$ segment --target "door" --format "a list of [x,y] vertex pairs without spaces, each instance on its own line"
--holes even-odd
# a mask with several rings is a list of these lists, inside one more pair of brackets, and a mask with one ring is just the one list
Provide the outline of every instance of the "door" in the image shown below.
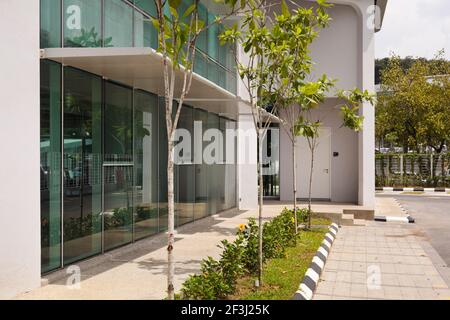
[[[311,194],[313,199],[322,199],[327,200],[331,199],[330,183],[331,183],[330,175],[331,163],[331,128],[321,128],[314,153],[314,161],[312,185],[312,190]],[[297,144],[297,168],[298,172],[297,177],[297,187],[300,198],[305,199],[309,197],[309,186],[311,162],[311,152],[306,138],[298,137]]]

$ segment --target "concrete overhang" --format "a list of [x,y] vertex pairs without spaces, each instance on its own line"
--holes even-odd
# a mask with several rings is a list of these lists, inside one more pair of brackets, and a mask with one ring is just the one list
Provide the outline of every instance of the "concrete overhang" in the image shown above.
[[[117,82],[164,96],[164,84],[162,55],[151,48],[49,48],[41,50],[41,58],[55,61],[67,66],[78,68]],[[240,98],[203,77],[194,73],[191,89],[185,101],[186,104],[226,116],[236,120]],[[176,73],[175,100],[179,98],[181,93],[183,72],[179,69]]]
[[375,32],[377,32],[381,30],[385,14],[388,0],[375,0],[375,7],[376,5],[378,9],[376,10],[379,10],[379,19],[380,19],[379,23],[377,23],[375,30]]

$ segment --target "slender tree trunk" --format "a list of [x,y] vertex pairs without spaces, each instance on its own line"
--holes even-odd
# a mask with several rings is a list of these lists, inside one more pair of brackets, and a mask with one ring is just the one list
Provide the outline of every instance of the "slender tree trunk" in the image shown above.
[[[308,229],[311,229],[311,217],[312,213],[311,209],[312,197],[312,184],[313,178],[314,160],[315,146],[312,146],[311,149],[311,160],[310,169],[309,186],[308,205]],[[314,144],[315,142],[316,141],[311,142]]]
[[168,253],[168,271],[167,275],[168,287],[168,300],[174,300],[174,287],[173,283],[174,275],[174,259],[173,255],[174,241],[174,222],[175,218],[174,209],[174,179],[173,142],[170,136],[168,138],[168,157],[167,172],[168,204],[168,245],[167,249]]
[[258,276],[259,286],[263,285],[262,284],[263,262],[263,224],[262,220],[263,200],[263,176],[262,151],[263,141],[262,143],[263,135],[263,129],[259,128],[258,133],[259,131],[258,144],[258,167],[259,189],[259,202],[258,219],[259,233],[258,237],[259,243],[258,253],[259,259],[259,269]]
[[297,234],[298,227],[297,210],[297,175],[296,154],[296,139],[295,135],[293,135],[292,146],[293,176],[293,196],[294,214],[295,234]]

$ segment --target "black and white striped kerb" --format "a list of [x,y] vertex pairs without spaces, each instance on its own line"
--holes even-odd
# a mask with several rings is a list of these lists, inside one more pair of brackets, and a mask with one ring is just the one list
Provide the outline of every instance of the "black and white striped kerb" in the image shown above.
[[305,275],[303,280],[293,298],[293,300],[311,300],[316,289],[321,274],[323,270],[332,245],[336,237],[339,228],[337,224],[333,223],[329,228],[329,230],[324,239],[312,261]]
[[439,192],[441,193],[450,192],[450,188],[445,188],[439,187],[435,188],[411,187],[376,187],[375,191],[380,191],[401,192],[426,192],[424,193],[433,192]]
[[411,216],[409,215],[405,217],[386,216],[375,216],[374,219],[375,221],[384,222],[402,222],[411,223],[415,223],[415,219]]

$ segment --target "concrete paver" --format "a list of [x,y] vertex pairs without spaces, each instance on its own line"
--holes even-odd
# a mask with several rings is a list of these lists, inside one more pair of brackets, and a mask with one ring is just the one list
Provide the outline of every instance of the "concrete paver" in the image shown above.
[[431,260],[420,246],[420,235],[414,225],[395,223],[367,222],[365,226],[345,226],[341,228],[334,243],[318,286],[314,299],[431,299],[450,299],[450,290]]

